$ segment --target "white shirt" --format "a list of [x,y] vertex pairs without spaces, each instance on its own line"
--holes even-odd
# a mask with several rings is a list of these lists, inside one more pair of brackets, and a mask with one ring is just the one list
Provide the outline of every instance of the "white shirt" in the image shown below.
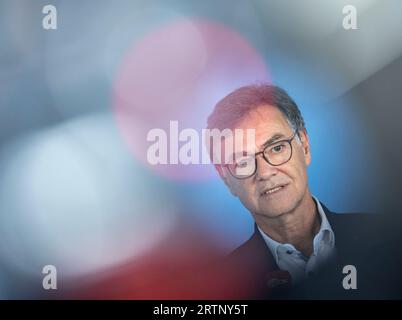
[[321,220],[320,228],[313,240],[313,252],[310,257],[306,257],[291,244],[287,243],[283,244],[276,241],[271,238],[258,227],[258,229],[272,254],[280,270],[285,270],[290,273],[292,280],[292,284],[297,284],[320,269],[320,267],[336,255],[335,242],[335,235],[328,221],[324,211],[318,199],[314,197]]

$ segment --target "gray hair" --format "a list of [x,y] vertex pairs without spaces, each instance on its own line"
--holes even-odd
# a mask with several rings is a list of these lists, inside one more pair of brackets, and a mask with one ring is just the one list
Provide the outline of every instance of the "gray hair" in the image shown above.
[[268,84],[260,84],[256,85],[250,85],[239,88],[229,94],[217,103],[212,113],[208,118],[207,124],[209,129],[216,128],[220,130],[227,128],[233,129],[240,121],[244,117],[251,111],[262,105],[271,105],[276,107],[280,110],[287,120],[292,129],[297,133],[302,130],[306,130],[304,120],[298,107],[292,98],[288,95],[286,91],[279,87]]

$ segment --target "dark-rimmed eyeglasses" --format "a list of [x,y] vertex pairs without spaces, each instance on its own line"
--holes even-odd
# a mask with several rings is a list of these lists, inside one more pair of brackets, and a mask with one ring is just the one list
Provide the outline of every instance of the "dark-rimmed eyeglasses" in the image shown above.
[[232,176],[238,179],[244,179],[248,178],[252,176],[256,173],[257,169],[257,156],[261,154],[266,162],[273,166],[279,166],[284,164],[290,160],[292,156],[292,141],[296,135],[295,131],[291,138],[287,139],[280,140],[265,146],[263,150],[252,155],[240,156],[235,157],[233,163],[224,165],[228,170]]

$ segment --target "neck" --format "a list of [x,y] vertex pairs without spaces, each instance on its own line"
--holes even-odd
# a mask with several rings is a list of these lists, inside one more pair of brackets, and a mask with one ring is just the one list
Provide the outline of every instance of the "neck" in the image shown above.
[[284,213],[275,217],[269,217],[261,215],[256,218],[256,222],[263,232],[276,241],[280,243],[287,243],[291,244],[303,254],[308,257],[313,253],[313,239],[315,235],[319,230],[320,226],[320,220],[315,203],[309,192],[307,191],[306,196],[305,195],[298,206],[290,212]]

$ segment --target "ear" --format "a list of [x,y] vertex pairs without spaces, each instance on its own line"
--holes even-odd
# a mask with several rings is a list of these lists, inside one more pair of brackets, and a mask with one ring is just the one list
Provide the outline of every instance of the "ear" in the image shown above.
[[306,130],[305,129],[299,131],[299,134],[302,146],[306,164],[307,166],[310,165],[311,161],[311,151],[310,147],[309,138]]
[[224,167],[217,165],[215,165],[215,169],[216,169],[218,173],[221,178],[232,194],[236,197],[237,197],[237,195],[234,190],[231,183],[230,184],[229,178],[226,171],[225,171]]

